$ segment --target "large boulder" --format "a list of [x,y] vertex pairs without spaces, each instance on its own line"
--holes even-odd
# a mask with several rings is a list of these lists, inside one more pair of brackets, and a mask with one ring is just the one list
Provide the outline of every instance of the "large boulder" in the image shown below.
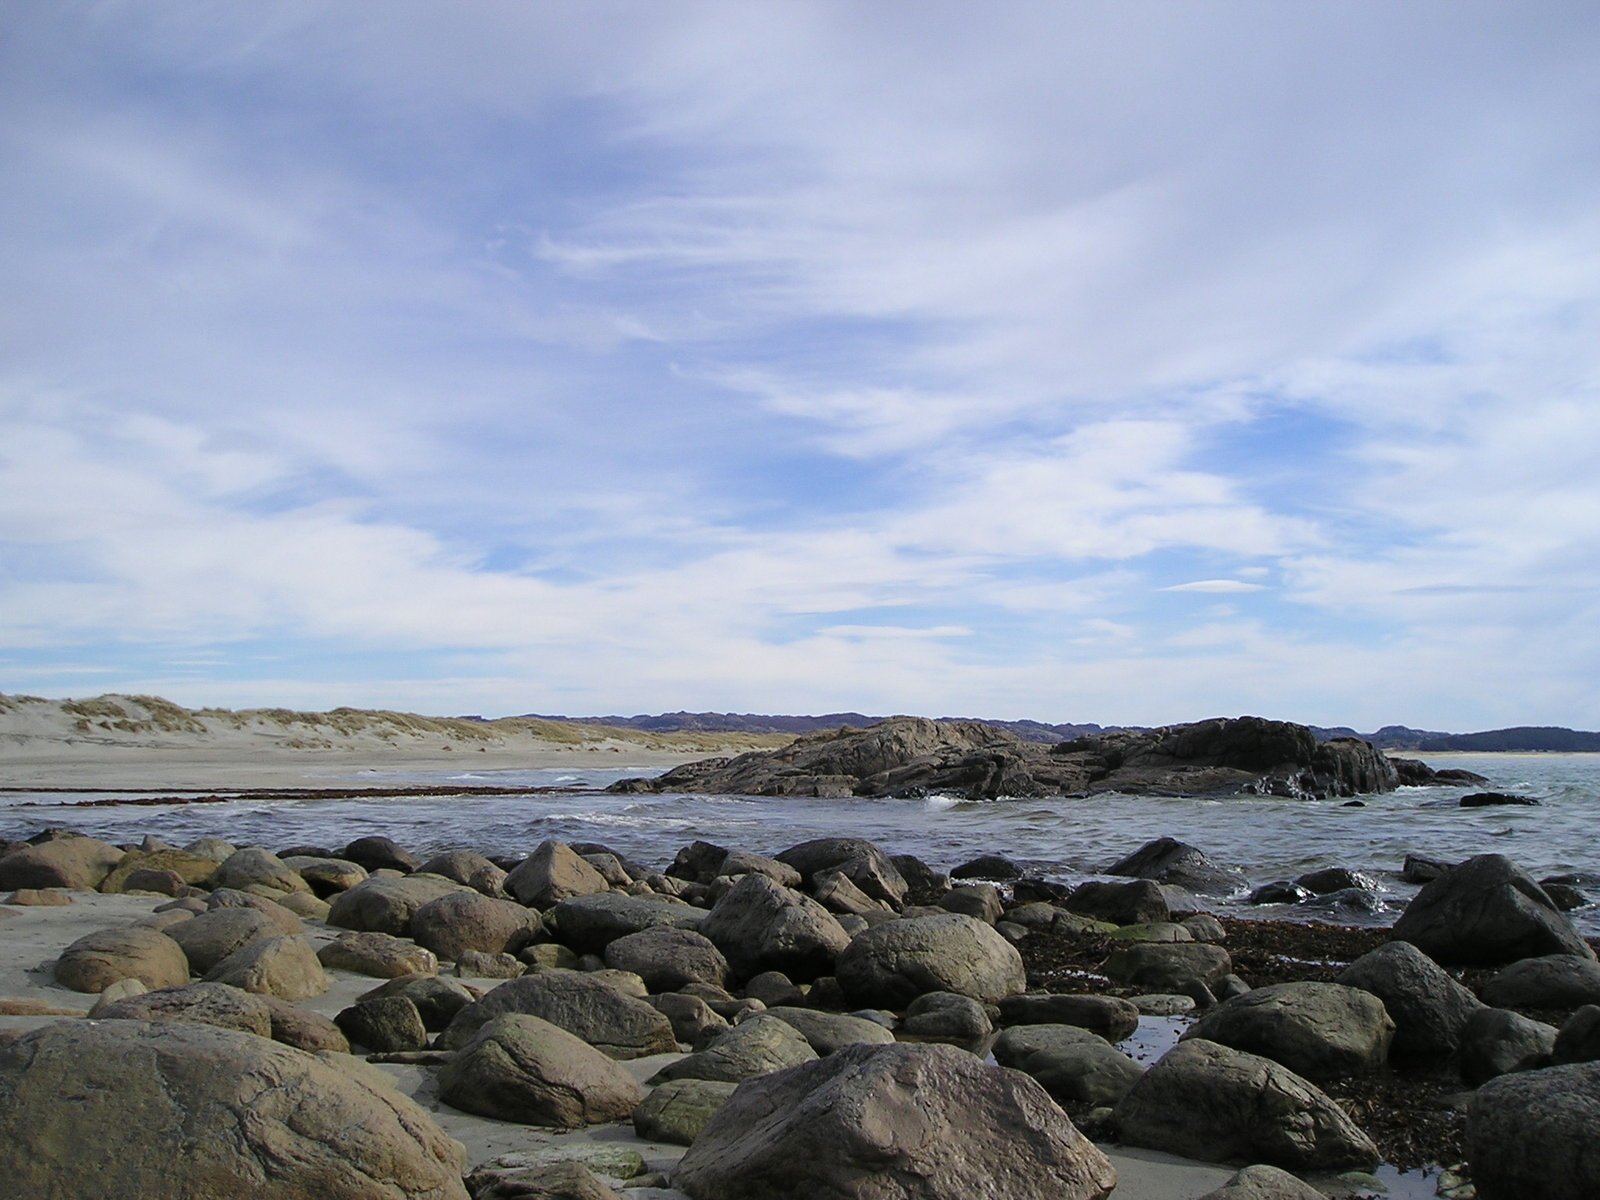
[[1411,943],[1443,965],[1494,965],[1558,953],[1594,959],[1594,953],[1540,887],[1508,859],[1498,854],[1473,857],[1424,886],[1395,923],[1393,938]]
[[1000,1023],[1005,1026],[1022,1025],[1038,1026],[1065,1025],[1086,1029],[1109,1041],[1119,1041],[1132,1035],[1138,1027],[1140,1013],[1135,1003],[1119,997],[1084,994],[1027,993],[1002,999],[999,1004]]
[[1324,1193],[1283,1170],[1263,1164],[1255,1164],[1239,1171],[1222,1187],[1206,1194],[1201,1200],[1324,1200]]
[[166,935],[183,949],[194,972],[203,975],[225,959],[251,943],[285,935],[279,926],[267,915],[253,908],[243,907],[219,907],[167,928]]
[[854,1015],[820,1011],[816,1009],[787,1006],[776,1006],[766,1010],[765,1015],[785,1022],[796,1028],[818,1055],[830,1054],[848,1045],[861,1044],[888,1044],[895,1041],[895,1034],[878,1022]]
[[304,936],[270,938],[252,942],[227,957],[205,974],[205,981],[230,985],[247,992],[271,995],[290,1001],[307,999],[327,992],[330,982],[311,944]]
[[901,1009],[926,992],[951,992],[991,1004],[1023,991],[1026,977],[1019,952],[989,925],[966,915],[951,913],[890,921],[860,933],[840,955],[835,973],[849,1001],[860,1005]]
[[673,1182],[696,1200],[809,1200],[822,1196],[870,1196],[877,1200],[1037,1200],[1102,1200],[1116,1185],[1116,1171],[1036,1083],[1021,1074],[987,1066],[966,1052],[942,1045],[852,1046],[819,1061],[746,1082],[712,1117],[681,1160]]
[[[838,871],[866,896],[885,903],[896,909],[902,907],[909,885],[888,855],[874,843],[866,839],[831,837],[810,840],[792,847],[778,854],[775,860],[799,872],[803,886],[814,887],[820,875]],[[724,863],[723,874],[729,873]]]
[[676,1051],[677,1045],[669,1018],[647,1003],[624,994],[604,982],[576,971],[551,970],[511,980],[490,990],[483,998],[459,1011],[437,1041],[442,1049],[456,1049],[465,1045],[482,1025],[504,1013],[520,1013],[539,1017],[562,1028],[615,1059],[629,1059]]
[[470,890],[452,880],[437,876],[417,873],[401,877],[383,875],[372,876],[333,898],[327,920],[327,924],[356,931],[385,933],[395,936],[410,936],[414,914],[427,903],[449,894]]
[[1151,879],[1136,879],[1129,882],[1088,881],[1080,885],[1060,905],[1069,911],[1121,926],[1169,921],[1170,913],[1167,898],[1159,883]]
[[755,1015],[720,1033],[703,1049],[670,1063],[659,1071],[652,1082],[686,1078],[708,1079],[725,1082],[737,1082],[815,1060],[819,1057],[799,1029],[784,1020],[763,1013]]
[[722,986],[728,981],[729,967],[727,960],[709,939],[696,931],[667,927],[656,927],[627,935],[612,942],[605,949],[604,958],[608,967],[633,972],[641,977],[651,992],[675,991],[690,983],[705,983]]
[[994,1057],[999,1064],[1021,1070],[1039,1082],[1059,1103],[1114,1105],[1139,1080],[1145,1069],[1099,1036],[1072,1025],[1016,1025],[1002,1032],[993,1045]]
[[237,851],[217,867],[211,881],[214,886],[246,890],[255,887],[269,888],[281,893],[310,892],[312,888],[297,871],[269,851],[256,847],[247,847]]
[[200,982],[158,989],[119,999],[96,1009],[94,1019],[194,1023],[232,1030],[270,1038],[273,1030],[272,1011],[262,998],[221,983]]
[[123,979],[139,979],[147,988],[156,989],[181,985],[189,981],[190,965],[181,946],[164,933],[141,927],[129,926],[91,932],[69,945],[58,958],[53,969],[55,979],[64,986],[80,992],[97,994],[109,985]]
[[355,863],[341,859],[315,856],[292,855],[283,857],[282,861],[298,873],[306,882],[316,897],[330,897],[354,887],[370,876],[367,870]]
[[1138,943],[1119,948],[1108,957],[1102,968],[1107,977],[1119,985],[1144,988],[1162,992],[1186,993],[1197,981],[1211,987],[1232,971],[1231,956],[1222,947],[1206,943]]
[[1385,1064],[1395,1028],[1381,1000],[1369,992],[1337,984],[1313,982],[1292,982],[1262,987],[1234,997],[1213,1008],[1185,1033],[1184,1038],[1200,1038],[1270,1058],[1308,1080],[1328,1080],[1373,1070]]
[[547,916],[562,943],[581,953],[603,954],[608,946],[619,938],[653,928],[698,929],[706,916],[705,910],[662,897],[636,896],[615,891],[571,898],[558,904]]
[[604,876],[569,846],[559,841],[548,840],[541,844],[509,873],[503,882],[504,890],[522,904],[547,909],[571,897],[607,892],[610,886]]
[[629,1116],[645,1096],[644,1089],[615,1061],[565,1030],[530,1014],[506,1013],[482,1025],[439,1072],[440,1098],[462,1110],[502,1120],[564,1128],[617,1120]]
[[1476,997],[1409,942],[1389,942],[1357,959],[1338,976],[1337,983],[1366,990],[1379,998],[1396,1026],[1390,1053],[1398,1059],[1427,1060],[1447,1058],[1457,1050],[1465,1023],[1481,1005]]
[[1107,874],[1150,880],[1204,895],[1227,895],[1240,890],[1248,883],[1242,872],[1221,866],[1196,847],[1169,837],[1161,837],[1148,843],[1108,867]]
[[851,941],[835,917],[814,899],[782,886],[759,874],[745,874],[724,894],[699,924],[699,931],[721,950],[736,975],[745,978],[770,970],[782,971],[797,982],[805,982],[832,972],[836,958]]
[[485,856],[474,851],[450,850],[433,856],[425,861],[417,868],[418,872],[435,874],[466,885],[483,894],[498,897],[504,896],[504,881],[508,873]]
[[401,996],[411,1001],[417,1009],[428,1031],[442,1032],[458,1012],[476,1001],[480,997],[458,979],[436,975],[414,974],[393,978],[358,997],[358,1002],[390,996]]
[[1506,967],[1482,986],[1482,998],[1488,1004],[1504,1008],[1565,1009],[1590,1004],[1600,1004],[1600,961],[1568,954],[1558,954],[1520,960]]
[[97,886],[101,892],[113,894],[135,889],[141,880],[134,880],[135,873],[146,871],[171,872],[185,885],[200,886],[210,883],[218,868],[218,864],[209,858],[173,848],[127,853]]
[[70,835],[36,845],[27,845],[0,858],[0,891],[16,889],[40,889],[57,887],[87,890],[97,888],[125,856],[121,849],[93,838]]
[[190,1024],[116,1020],[55,1023],[0,1046],[0,1174],[9,1195],[47,1197],[95,1197],[107,1200],[196,1200],[247,1195],[257,1200],[467,1200],[461,1177],[465,1156],[424,1111],[394,1089],[373,1086],[315,1056],[248,1034]]
[[702,1079],[676,1079],[657,1085],[631,1115],[637,1136],[647,1140],[687,1146],[693,1143],[708,1122],[737,1089],[737,1083]]
[[426,903],[413,914],[411,925],[414,941],[446,961],[457,961],[465,951],[476,951],[487,954],[514,953],[543,934],[543,922],[537,911],[511,901],[485,896],[474,890],[453,892]]
[[1124,1143],[1207,1161],[1256,1160],[1293,1169],[1331,1170],[1352,1167],[1371,1168],[1379,1159],[1375,1146],[1334,1101],[1313,1084],[1271,1060],[1198,1038],[1181,1042],[1150,1068],[1116,1106],[1115,1119]]
[[1573,1013],[1561,1027],[1554,1042],[1552,1061],[1556,1065],[1600,1060],[1600,1006],[1586,1004]]
[[1590,1200],[1600,1195],[1600,1154],[1596,1150],[1595,1130],[1600,1129],[1600,1063],[1592,1062],[1550,1068],[1499,1078],[1478,1089],[1468,1106],[1465,1145],[1479,1200]]
[[377,835],[369,835],[356,838],[345,846],[339,857],[354,863],[371,872],[383,869],[393,870],[408,874],[417,871],[420,865],[419,860],[388,837]]
[[393,979],[419,975],[437,975],[438,959],[432,952],[404,939],[379,932],[347,932],[321,947],[317,956],[325,968],[342,970],[377,978]]
[[1555,1027],[1508,1010],[1485,1007],[1476,1011],[1463,1028],[1458,1065],[1463,1079],[1475,1086],[1502,1075],[1550,1066],[1558,1033]]

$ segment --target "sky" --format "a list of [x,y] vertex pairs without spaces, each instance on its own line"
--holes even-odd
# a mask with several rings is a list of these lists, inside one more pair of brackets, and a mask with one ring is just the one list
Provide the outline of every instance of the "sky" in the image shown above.
[[391,707],[433,714],[868,711],[1150,725],[1246,712],[1315,724],[1471,730],[1525,723],[1600,728],[1600,9],[1591,3],[879,3],[217,3],[0,0],[0,691],[63,697],[139,691],[198,706]]

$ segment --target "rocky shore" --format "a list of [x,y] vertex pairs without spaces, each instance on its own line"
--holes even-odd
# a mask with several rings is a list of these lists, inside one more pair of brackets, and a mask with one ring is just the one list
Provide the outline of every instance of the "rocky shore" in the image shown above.
[[517,861],[457,850],[422,862],[382,836],[338,847],[235,847],[219,840],[128,846],[52,834],[0,849],[0,942],[14,950],[0,967],[0,1176],[28,1197],[205,1197],[250,1190],[266,1197],[570,1198],[903,1197],[1298,1197],[1370,1194],[1376,1164],[1436,1167],[1440,1195],[1494,1199],[1600,1195],[1590,1147],[1600,1092],[1600,963],[1543,891],[1506,859],[1488,855],[1440,870],[1391,931],[1224,921],[1189,904],[1216,870],[1200,850],[1161,838],[1122,863],[1127,880],[1068,886],[1024,877],[1000,854],[942,870],[858,839],[809,840],[771,858],[697,841],[666,864],[637,864],[603,846],[545,842]]
[[1317,799],[1390,791],[1402,784],[1483,781],[1471,772],[1435,772],[1419,761],[1389,758],[1370,743],[1353,737],[1322,741],[1306,726],[1249,716],[1222,718],[1149,730],[1115,732],[1049,745],[1025,741],[1006,730],[983,722],[896,717],[866,729],[845,728],[806,735],[781,748],[688,762],[656,777],[624,780],[613,786],[614,791],[838,797],[919,797],[941,792],[976,800],[1109,793],[1169,795],[1260,794]]

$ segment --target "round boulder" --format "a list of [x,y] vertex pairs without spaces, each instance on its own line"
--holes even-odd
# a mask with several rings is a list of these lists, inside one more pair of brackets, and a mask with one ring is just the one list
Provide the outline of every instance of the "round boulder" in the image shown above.
[[783,887],[761,874],[743,874],[699,923],[699,930],[720,949],[737,975],[746,978],[768,970],[780,970],[797,982],[807,982],[831,972],[836,958],[851,941],[834,916],[813,898]]
[[426,904],[445,895],[470,890],[455,882],[441,877],[418,873],[401,877],[389,876],[372,876],[333,898],[327,920],[327,924],[357,931],[386,933],[395,936],[410,936],[413,915]]
[[511,901],[484,896],[476,891],[456,891],[428,902],[413,914],[411,925],[413,940],[446,961],[457,961],[465,951],[477,951],[485,954],[514,953],[541,935],[544,923],[537,911]]
[[137,979],[153,990],[188,983],[190,975],[189,963],[182,948],[165,933],[140,927],[130,926],[92,932],[74,942],[63,951],[54,966],[54,978],[64,986],[80,992],[97,994],[109,985],[124,979]]
[[440,1098],[461,1110],[497,1119],[569,1129],[628,1117],[645,1097],[644,1088],[610,1058],[559,1027],[534,1016],[506,1013],[484,1024],[439,1072]]
[[606,983],[579,972],[553,970],[513,979],[490,990],[483,998],[459,1011],[437,1041],[441,1049],[456,1049],[465,1045],[481,1026],[505,1012],[537,1016],[564,1029],[613,1058],[628,1059],[675,1051],[677,1045],[669,1018],[646,1002],[626,995]]
[[1394,924],[1393,938],[1411,943],[1443,965],[1496,965],[1531,957],[1562,954],[1592,959],[1596,956],[1541,888],[1509,859],[1499,855],[1484,855],[1467,860],[1424,886]]
[[1395,1027],[1379,997],[1359,989],[1336,984],[1312,982],[1292,982],[1258,988],[1228,1000],[1207,1012],[1184,1036],[1204,1039],[1273,1059],[1308,1080],[1327,1080],[1377,1069],[1386,1062]]
[[1406,942],[1390,942],[1358,958],[1338,976],[1337,983],[1366,990],[1379,998],[1396,1026],[1391,1051],[1396,1058],[1420,1060],[1447,1058],[1457,1050],[1466,1022],[1481,1005],[1477,998],[1413,945]]
[[1600,1195],[1600,1156],[1595,1153],[1595,1131],[1600,1128],[1600,1063],[1582,1063],[1505,1076],[1483,1085],[1474,1095],[1468,1107],[1465,1143],[1472,1176],[1480,1200],[1589,1200]]
[[728,982],[729,966],[725,957],[708,938],[695,931],[668,927],[657,927],[620,937],[605,947],[604,958],[609,967],[637,973],[651,992],[675,991],[687,984],[699,982],[723,986]]
[[1024,991],[1025,973],[1019,952],[988,924],[964,915],[952,913],[891,921],[858,934],[839,957],[835,973],[850,1002],[863,1006],[901,1009],[926,992],[951,992],[991,1004]]

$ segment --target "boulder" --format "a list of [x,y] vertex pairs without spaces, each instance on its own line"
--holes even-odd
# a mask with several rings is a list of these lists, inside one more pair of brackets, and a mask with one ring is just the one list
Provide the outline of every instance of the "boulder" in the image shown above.
[[165,929],[165,935],[181,947],[194,973],[203,975],[231,955],[252,943],[284,935],[280,927],[265,914],[252,908],[218,907]]
[[849,1001],[862,1006],[901,1009],[925,992],[953,992],[991,1004],[1023,991],[1026,982],[1020,953],[993,928],[971,917],[951,913],[934,916],[908,918],[881,924],[858,935],[839,957],[835,973]]
[[1557,1065],[1600,1060],[1600,1005],[1583,1005],[1561,1026],[1554,1044],[1552,1060]]
[[666,870],[666,875],[689,882],[707,884],[723,873],[721,865],[730,852],[728,848],[701,840],[697,840],[679,850],[672,863]]
[[346,932],[319,949],[318,957],[325,968],[343,970],[378,978],[392,979],[417,975],[437,975],[438,959],[432,952],[401,938],[379,932]]
[[[269,899],[263,896],[230,888],[218,887],[205,898],[204,907],[206,911],[222,908],[251,909],[266,918],[271,926],[279,935],[294,935],[304,933],[305,929],[298,916],[279,902],[279,898]],[[292,895],[310,898],[308,893],[293,893]],[[291,897],[286,895],[280,898],[285,900]]]
[[1406,942],[1389,942],[1356,960],[1338,976],[1337,983],[1360,988],[1378,997],[1396,1026],[1391,1052],[1397,1059],[1428,1060],[1447,1058],[1457,1050],[1465,1023],[1481,1005],[1477,998],[1413,945]]
[[713,1037],[728,1027],[729,1022],[714,1010],[700,997],[678,992],[672,992],[648,997],[648,1002],[669,1018],[676,1041],[697,1049],[702,1048]]
[[[101,892],[110,894],[133,890],[158,890],[134,882],[133,877],[140,871],[172,872],[186,886],[201,886],[210,883],[219,865],[208,858],[175,849],[148,850],[127,853],[97,886]],[[149,879],[141,879],[140,883],[148,884]]]
[[[574,1160],[559,1160],[523,1167],[509,1167],[486,1164],[477,1167],[467,1179],[474,1200],[616,1200],[617,1192],[589,1166]],[[515,1159],[522,1155],[500,1156]]]
[[336,1014],[335,1024],[351,1043],[379,1053],[419,1050],[428,1046],[428,1035],[418,1010],[413,1002],[400,994],[361,1000]]
[[1300,875],[1292,882],[1316,895],[1325,895],[1344,890],[1353,889],[1372,891],[1377,889],[1377,881],[1370,875],[1343,867],[1330,867]]
[[895,1041],[895,1034],[876,1022],[857,1016],[789,1006],[776,1006],[766,1010],[764,1015],[783,1021],[796,1029],[818,1055],[828,1055],[848,1045],[861,1044],[888,1044]]
[[1324,1200],[1324,1193],[1283,1170],[1262,1163],[1244,1168],[1238,1172],[1222,1187],[1206,1194],[1201,1200]]
[[406,874],[416,872],[420,865],[419,860],[387,837],[379,836],[363,836],[352,841],[343,850],[339,856],[362,867],[369,872],[385,869],[393,870]]
[[1159,884],[1149,879],[1139,879],[1131,882],[1088,881],[1076,888],[1061,904],[1069,911],[1121,926],[1170,920],[1170,910],[1165,894]]
[[972,998],[947,992],[932,992],[920,996],[909,1005],[898,1028],[898,1038],[913,1042],[938,1042],[953,1045],[974,1053],[980,1052],[993,1033],[993,1026],[987,1008]]
[[1087,994],[1027,993],[1003,999],[998,1006],[1001,1026],[1041,1026],[1064,1025],[1086,1029],[1110,1042],[1120,1041],[1132,1035],[1138,1026],[1140,1011],[1131,1001],[1117,997]]
[[57,982],[75,991],[98,994],[107,986],[124,979],[137,979],[151,989],[179,986],[189,981],[190,965],[182,948],[165,933],[131,926],[92,932],[78,939],[65,949],[55,963],[53,973]]
[[1313,1081],[1333,1079],[1378,1069],[1387,1059],[1395,1027],[1381,1000],[1369,992],[1335,983],[1293,982],[1262,987],[1225,1001],[1202,1016],[1183,1036],[1203,1039],[1266,1057]]
[[976,879],[998,881],[1010,881],[1020,878],[1024,869],[1017,863],[1003,855],[997,854],[984,854],[950,869],[951,879]]
[[565,1129],[628,1117],[645,1097],[644,1089],[613,1060],[565,1030],[535,1016],[507,1012],[483,1024],[439,1072],[440,1097],[455,1108],[496,1119]]
[[438,1033],[446,1028],[457,1013],[478,999],[478,994],[458,980],[436,975],[413,974],[394,978],[360,995],[357,1002],[389,996],[403,996],[415,1005],[427,1030]]
[[514,953],[543,934],[543,922],[537,911],[511,901],[484,896],[475,890],[453,892],[426,903],[413,914],[411,926],[413,940],[444,960],[457,961],[465,951],[478,951],[485,954]]
[[876,1200],[1038,1200],[1102,1200],[1115,1186],[1117,1174],[1103,1154],[1084,1138],[1037,1084],[1020,1074],[989,1067],[967,1053],[941,1045],[852,1046],[824,1059],[744,1083],[710,1120],[681,1159],[673,1182],[696,1200],[812,1200],[820,1196],[872,1196]]
[[123,850],[96,839],[78,836],[69,836],[16,850],[0,858],[0,890],[62,888],[89,890],[97,888],[124,857]]
[[999,920],[1003,913],[1003,900],[997,888],[989,883],[955,886],[938,900],[937,907],[972,917],[992,926]]
[[[503,1154],[474,1167],[467,1177],[468,1188],[476,1196],[490,1172],[496,1173],[503,1180],[511,1178],[510,1173],[525,1173],[516,1181],[519,1187],[545,1174],[554,1174],[564,1165],[580,1165],[612,1187],[624,1186],[648,1172],[643,1157],[634,1149],[621,1143],[599,1140],[587,1142],[578,1139],[554,1138],[546,1145],[537,1145]],[[521,1191],[506,1194],[521,1197]],[[615,1200],[614,1194],[601,1200]]]
[[418,872],[438,875],[470,887],[483,894],[499,898],[505,895],[503,884],[507,873],[482,854],[466,850],[451,850],[433,856],[420,864]]
[[271,852],[257,847],[246,847],[237,851],[217,867],[211,879],[212,886],[246,890],[254,887],[267,888],[282,893],[311,892],[310,886],[301,875]]
[[330,925],[362,932],[379,932],[401,937],[410,935],[412,919],[416,911],[431,901],[452,893],[471,890],[455,882],[441,877],[415,873],[407,876],[376,875],[337,895],[332,901],[327,921]]
[[897,909],[903,905],[908,889],[907,883],[888,855],[874,843],[865,839],[836,837],[815,839],[794,846],[778,854],[776,860],[800,872],[804,886],[813,886],[818,875],[838,869],[868,897],[886,902]]
[[776,859],[744,851],[735,850],[727,853],[718,866],[713,877],[720,876],[736,877],[743,874],[752,873],[765,875],[783,887],[798,888],[803,882],[800,872],[793,867]]
[[455,974],[464,977],[504,980],[519,977],[527,972],[527,966],[515,956],[506,952],[491,954],[475,950],[467,949],[459,952],[456,959]]
[[505,1013],[519,1013],[539,1017],[562,1028],[615,1059],[629,1059],[676,1051],[677,1045],[669,1018],[644,1001],[630,997],[587,974],[557,970],[523,976],[494,987],[481,999],[459,1011],[437,1041],[441,1049],[456,1049],[466,1044],[482,1025]]
[[547,839],[509,873],[503,884],[506,892],[525,905],[548,908],[573,897],[607,892],[610,886],[602,874],[565,843]]
[[271,1009],[262,998],[220,983],[201,982],[154,990],[116,1000],[97,1009],[93,1015],[98,1020],[133,1020],[157,1022],[181,1022],[207,1025],[268,1038],[272,1036]]
[[316,897],[329,897],[350,889],[368,878],[368,872],[357,864],[341,859],[299,855],[282,857],[284,864],[296,871],[306,882]]
[[687,983],[700,982],[723,986],[729,979],[729,966],[725,957],[708,938],[695,931],[670,927],[654,927],[616,939],[606,946],[604,956],[607,966],[639,974],[651,992],[676,991]]
[[707,914],[703,910],[670,899],[608,892],[568,899],[555,906],[549,917],[559,939],[578,953],[602,954],[615,939],[652,928],[699,929]]
[[1410,942],[1443,965],[1496,965],[1525,958],[1556,954],[1595,958],[1594,953],[1537,884],[1508,859],[1498,854],[1473,857],[1422,887],[1393,926],[1394,939]]
[[270,938],[254,941],[231,954],[206,973],[205,980],[229,985],[247,992],[272,995],[290,1001],[306,999],[326,992],[331,984],[309,941],[303,936]]
[[1162,884],[1177,886],[1202,895],[1227,895],[1241,890],[1248,883],[1242,873],[1219,865],[1196,847],[1169,837],[1163,837],[1151,841],[1108,867],[1105,873],[1155,881]]
[[1463,1080],[1475,1086],[1502,1075],[1545,1067],[1551,1062],[1558,1031],[1554,1027],[1508,1010],[1485,1007],[1475,1012],[1463,1028],[1459,1057],[1459,1067]]
[[858,916],[870,913],[881,913],[894,911],[887,902],[870,897],[858,887],[842,869],[833,869],[816,875],[811,893],[826,909],[837,914]]
[[1123,1142],[1207,1161],[1252,1159],[1299,1170],[1335,1170],[1353,1167],[1370,1168],[1379,1160],[1373,1143],[1326,1094],[1285,1067],[1270,1060],[1200,1039],[1181,1042],[1148,1070],[1115,1107],[1115,1119]]
[[1553,1067],[1500,1078],[1483,1085],[1471,1099],[1467,1112],[1465,1146],[1478,1200],[1591,1200],[1600,1194],[1600,1156],[1595,1153],[1595,1131],[1600,1128],[1600,1062]]
[[268,1010],[270,1018],[270,1036],[273,1040],[298,1049],[313,1053],[327,1052],[348,1055],[350,1048],[348,1040],[331,1019],[305,1008],[273,996],[263,995],[256,997]]
[[249,1196],[257,1200],[465,1200],[463,1152],[422,1109],[393,1089],[377,1089],[316,1057],[255,1036],[200,1025],[120,1021],[58,1022],[0,1046],[0,1175],[13,1195],[145,1200],[155,1197]]
[[733,1094],[739,1084],[706,1079],[685,1078],[666,1081],[654,1088],[632,1114],[634,1129],[638,1136],[647,1140],[690,1146],[714,1115]]
[[1003,1031],[992,1046],[996,1062],[1024,1072],[1041,1084],[1052,1097],[1061,1103],[1107,1106],[1116,1104],[1144,1074],[1144,1068],[1099,1036],[1073,1025],[1017,1025]]
[[1119,948],[1108,957],[1102,968],[1107,977],[1119,985],[1186,993],[1196,981],[1209,986],[1218,982],[1232,971],[1231,957],[1223,947],[1205,943],[1181,943],[1177,944],[1139,943]]
[[747,980],[743,992],[744,997],[758,1000],[767,1007],[786,1005],[802,1005],[807,995],[782,971],[765,971]]
[[675,1079],[696,1078],[736,1083],[785,1068],[816,1060],[819,1056],[796,1027],[776,1017],[764,1013],[754,1015],[714,1037],[706,1047],[663,1067],[650,1082],[657,1083]]
[[780,886],[762,875],[746,874],[721,898],[699,924],[699,931],[719,948],[737,976],[748,977],[767,970],[780,970],[798,981],[808,981],[832,972],[835,960],[851,941],[836,919],[813,898]]
[[1557,954],[1523,959],[1508,966],[1484,984],[1481,994],[1485,1003],[1504,1008],[1566,1009],[1588,1004],[1600,1004],[1600,961],[1568,954]]

